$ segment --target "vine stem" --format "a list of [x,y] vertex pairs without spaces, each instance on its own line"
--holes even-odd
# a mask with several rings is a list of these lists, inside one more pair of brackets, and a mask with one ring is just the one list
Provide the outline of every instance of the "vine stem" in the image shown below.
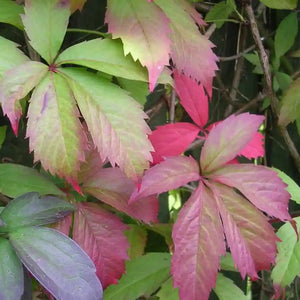
[[67,32],[73,32],[89,34],[96,35],[103,37],[108,37],[109,35],[110,34],[103,33],[99,31],[93,30],[83,29],[73,28],[69,28],[68,27]]
[[[256,20],[252,6],[251,0],[249,0],[245,5],[245,9],[250,22],[250,26],[253,38],[258,49],[258,52],[261,65],[263,69],[267,87],[267,93],[270,99],[271,108],[277,122],[279,116],[278,103],[272,85],[272,79],[269,61],[269,59],[261,39]],[[285,126],[279,126],[279,130],[288,148],[290,153],[294,160],[299,173],[300,173],[300,156],[295,145],[290,136]]]

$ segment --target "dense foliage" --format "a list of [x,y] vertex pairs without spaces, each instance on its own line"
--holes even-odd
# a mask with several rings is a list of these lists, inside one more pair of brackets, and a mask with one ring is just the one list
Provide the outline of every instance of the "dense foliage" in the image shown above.
[[42,299],[86,299],[123,300],[148,299],[175,300],[238,299],[298,299],[297,277],[300,273],[299,252],[300,220],[298,216],[300,167],[300,114],[299,45],[297,0],[225,1],[149,0],[31,0],[20,1],[0,0],[0,101],[2,112],[0,122],[0,201],[4,204],[0,211],[0,298],[4,300],[31,299],[37,295]]

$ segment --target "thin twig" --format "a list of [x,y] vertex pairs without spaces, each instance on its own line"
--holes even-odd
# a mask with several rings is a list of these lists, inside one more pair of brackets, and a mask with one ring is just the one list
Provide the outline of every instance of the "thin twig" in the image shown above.
[[[279,114],[278,107],[278,102],[274,93],[272,85],[272,80],[269,59],[260,37],[260,35],[255,17],[254,12],[251,5],[251,0],[249,0],[249,3],[245,5],[246,12],[248,16],[250,22],[250,26],[254,41],[257,46],[261,65],[263,69],[266,82],[268,95],[270,99],[271,109],[277,122]],[[288,148],[290,153],[294,160],[299,173],[300,173],[300,156],[295,145],[290,136],[286,128],[280,125],[279,127],[280,132]]]
[[169,111],[169,123],[174,123],[175,119],[175,113],[176,97],[176,93],[174,89],[173,88],[171,95]]
[[247,48],[243,51],[234,55],[226,57],[218,57],[220,61],[224,61],[223,62],[235,60],[241,57],[250,52],[256,48],[256,45],[253,45]]
[[263,100],[264,99],[265,99],[267,95],[266,93],[262,93],[260,92],[256,97],[251,100],[242,107],[238,109],[235,113],[235,114],[239,114],[243,112],[247,111],[252,107]]

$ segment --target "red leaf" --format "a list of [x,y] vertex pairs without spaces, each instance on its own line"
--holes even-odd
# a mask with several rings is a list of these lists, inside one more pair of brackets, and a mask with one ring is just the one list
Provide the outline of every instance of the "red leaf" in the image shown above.
[[264,156],[264,135],[258,132],[256,132],[253,138],[239,154],[240,155],[247,157],[249,159],[256,158]]
[[181,101],[182,105],[187,112],[195,123],[201,127],[205,126],[208,120],[208,99],[206,95],[202,85],[200,85],[193,79],[175,70],[174,74],[175,84],[175,88],[178,95]]
[[113,38],[121,38],[124,45],[124,53],[126,56],[129,52],[135,60],[139,60],[143,66],[147,67],[149,75],[149,85],[150,91],[153,91],[156,82],[165,65],[169,65],[170,40],[169,35],[171,31],[169,27],[169,21],[163,12],[153,3],[147,3],[146,1],[136,0],[109,0],[107,3],[106,21],[108,24],[108,31],[113,34]]
[[72,225],[72,214],[69,214],[61,220],[55,224],[54,229],[55,229],[63,233],[68,236],[69,236],[70,229]]
[[275,262],[275,256],[277,251],[276,244],[278,240],[273,228],[269,223],[267,218],[248,201],[243,197],[230,188],[220,184],[213,184],[213,190],[217,200],[218,208],[220,212],[225,233],[228,246],[230,247],[233,259],[243,278],[248,274],[251,278],[258,278],[257,271],[265,269],[269,269],[271,264]]
[[211,288],[215,287],[217,275],[220,263],[220,256],[226,253],[224,238],[221,221],[217,209],[216,203],[212,194],[201,182],[197,189],[196,189],[188,201],[181,210],[173,229],[173,239],[175,246],[175,250],[172,259],[172,265],[171,270],[174,280],[174,286],[179,287],[180,299],[185,300],[204,300],[208,299]]
[[290,194],[285,189],[287,186],[278,176],[276,171],[263,166],[258,166],[250,164],[241,164],[237,165],[227,165],[211,174],[209,178],[227,185],[236,188],[258,208],[268,214],[268,215],[276,217],[282,220],[290,220],[290,216],[288,212],[288,202],[290,198]]
[[130,199],[131,204],[132,203],[144,197],[155,194],[159,194],[179,187],[186,184],[191,181],[199,180],[200,177],[199,172],[199,167],[196,161],[192,157],[179,156],[175,157],[169,157],[164,161],[157,165],[151,168],[146,171],[141,183],[139,190],[135,190]]
[[125,270],[125,260],[128,259],[127,250],[129,244],[123,233],[128,227],[122,223],[118,217],[107,211],[92,203],[78,203],[78,210],[75,214],[73,234],[73,238],[92,259],[96,267],[97,272],[96,273],[104,288],[111,284],[116,284],[118,279],[119,279]]
[[135,188],[134,182],[126,177],[122,171],[118,168],[98,168],[98,170],[91,168],[90,173],[85,169],[84,176],[80,175],[84,182],[83,187],[83,191],[88,193],[118,210],[127,214],[137,219],[142,220],[147,223],[156,222],[158,213],[158,200],[156,196],[145,197],[134,203],[128,205],[128,201]]
[[247,145],[253,138],[264,118],[263,116],[255,115],[250,115],[248,112],[237,116],[232,115],[212,128],[205,142],[201,152],[201,159],[200,157],[202,171],[205,173],[209,173],[222,166],[236,157]]
[[154,148],[155,152],[152,153],[153,163],[156,164],[164,160],[165,157],[172,156],[177,156],[186,150],[192,141],[198,136],[199,128],[189,123],[178,122],[180,123],[169,124],[157,127],[152,133],[149,138]]
[[212,50],[213,44],[203,35],[199,32],[198,27],[195,22],[199,25],[205,24],[196,10],[185,0],[175,0],[171,1],[159,0],[155,0],[155,2],[164,12],[170,21],[170,27],[172,32],[170,36],[171,40],[171,57],[177,69],[184,72],[188,76],[190,76],[203,84],[203,86],[209,90],[211,86],[212,79],[215,75],[217,57]]

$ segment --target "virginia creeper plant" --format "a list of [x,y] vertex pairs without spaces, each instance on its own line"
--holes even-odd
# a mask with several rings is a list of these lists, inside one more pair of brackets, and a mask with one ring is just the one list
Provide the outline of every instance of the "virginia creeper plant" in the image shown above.
[[[133,300],[138,299],[205,300],[216,295],[220,299],[249,299],[252,282],[262,280],[266,274],[273,280],[272,295],[279,297],[300,273],[298,232],[300,221],[289,214],[289,199],[299,203],[299,187],[293,179],[268,161],[265,144],[267,140],[270,119],[278,130],[296,170],[300,170],[299,154],[297,148],[300,127],[299,74],[287,74],[284,68],[292,68],[286,54],[294,47],[298,31],[297,11],[288,13],[282,20],[271,37],[271,56],[267,57],[253,9],[258,5],[245,0],[237,6],[234,0],[221,1],[207,6],[202,1],[170,0],[107,0],[106,4],[96,3],[94,7],[101,7],[105,16],[100,27],[92,30],[72,26],[73,22],[87,11],[92,12],[92,0],[0,0],[0,20],[9,31],[0,32],[0,100],[3,115],[0,119],[11,123],[0,127],[0,146],[4,152],[15,141],[22,141],[22,154],[33,159],[30,163],[12,158],[10,164],[1,152],[0,177],[1,202],[8,204],[0,209],[0,299],[31,299],[33,290],[45,299],[76,299]],[[248,42],[244,32],[247,25],[254,45],[232,57],[217,57],[210,34],[228,24],[238,24],[243,46]],[[242,68],[246,60],[254,65],[264,87],[253,102],[240,92]],[[231,91],[227,91],[217,71],[223,61],[236,60],[236,70]],[[298,0],[269,1],[262,0],[258,7],[266,10],[281,9],[295,10]],[[239,272],[241,278],[236,285],[223,271]],[[20,46],[9,32],[12,28],[23,37]],[[273,224],[285,223],[276,234]],[[227,99],[222,102],[215,98],[217,92]],[[299,59],[299,50],[293,49],[292,56]],[[249,109],[263,101],[262,109]],[[243,281],[248,282],[247,289],[240,287]],[[156,124],[152,114],[160,116]],[[78,39],[73,34],[85,34]],[[200,13],[204,8],[205,20]],[[224,101],[229,103],[224,110]]]

